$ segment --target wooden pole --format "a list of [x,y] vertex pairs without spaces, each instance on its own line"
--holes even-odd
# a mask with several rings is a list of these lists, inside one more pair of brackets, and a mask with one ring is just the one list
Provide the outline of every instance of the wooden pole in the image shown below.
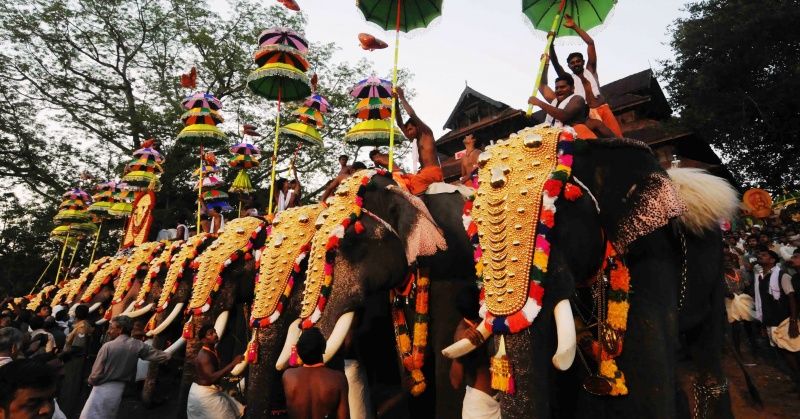
[[[563,13],[566,1],[567,0],[562,0],[558,12],[554,17],[550,32],[548,34],[545,49],[540,60],[539,67],[535,81],[535,84],[531,96],[536,96],[538,91],[545,68],[546,63],[549,58],[549,50],[553,43],[555,36],[555,34],[560,27],[563,19]],[[526,116],[531,117],[533,110],[533,105],[529,104]]]
[[89,263],[90,266],[93,261],[95,256],[95,254],[99,240],[103,223],[103,220],[101,219],[95,238],[91,255]]
[[199,235],[201,231],[201,212],[202,198],[203,176],[203,147],[201,144],[200,149],[200,154],[199,177],[197,205],[196,229],[196,233]]
[[58,282],[61,271],[63,264],[63,260],[65,255],[67,244],[69,240],[70,236],[70,231],[68,228],[67,234],[64,240],[64,242],[60,256],[58,268],[55,279],[54,284],[58,284]]
[[273,153],[271,163],[272,163],[270,181],[270,188],[268,206],[268,219],[273,215],[273,202],[275,194],[274,188],[275,184],[275,179],[277,156],[279,141],[280,122],[281,100],[281,88],[279,85],[278,92],[278,106],[276,122],[275,135],[273,146]]
[[[394,51],[394,61],[392,77],[392,89],[396,91],[397,79],[397,71],[399,56],[399,49],[400,17],[402,0],[397,0],[396,23],[396,33]],[[389,156],[388,169],[391,174],[393,167],[394,146],[396,111],[396,104],[397,100],[393,94],[392,98],[391,117],[389,124]]]
[[40,276],[28,294],[32,294],[33,292],[42,280],[49,269],[50,267],[58,256],[58,254],[57,254],[52,257],[50,261],[47,265],[45,269]]

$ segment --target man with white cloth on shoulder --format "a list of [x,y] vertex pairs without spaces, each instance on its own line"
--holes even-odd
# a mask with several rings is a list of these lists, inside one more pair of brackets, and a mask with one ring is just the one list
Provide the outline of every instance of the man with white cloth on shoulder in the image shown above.
[[216,349],[216,345],[218,341],[218,335],[212,325],[207,324],[200,327],[199,334],[202,346],[195,359],[195,377],[189,392],[187,408],[187,418],[192,419],[216,419],[239,418],[244,414],[244,406],[222,390],[217,384],[223,376],[231,372],[234,367],[243,360],[242,355],[237,355],[232,362],[220,369],[220,359]]
[[131,338],[130,334],[133,328],[133,321],[129,317],[123,315],[112,318],[107,333],[111,340],[105,343],[101,348],[94,363],[88,382],[93,388],[80,416],[81,419],[87,419],[116,418],[123,391],[126,383],[132,381],[135,376],[138,358],[157,363],[166,362],[171,357],[168,353],[155,349],[141,341]]

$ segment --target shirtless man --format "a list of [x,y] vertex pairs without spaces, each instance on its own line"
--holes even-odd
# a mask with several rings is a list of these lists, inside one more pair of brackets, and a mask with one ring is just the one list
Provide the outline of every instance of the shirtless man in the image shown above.
[[[396,113],[397,123],[406,138],[416,140],[420,166],[419,171],[415,174],[408,173],[401,176],[409,191],[416,195],[423,193],[430,184],[443,181],[443,173],[437,156],[434,137],[432,131],[417,115],[406,99],[402,88],[397,87],[393,93],[410,118],[404,124],[399,108]],[[388,166],[388,156],[379,153],[375,154],[370,153],[370,157],[376,164],[386,167]]]
[[243,355],[237,355],[232,362],[220,368],[221,361],[216,349],[216,345],[219,339],[214,327],[207,323],[200,328],[199,334],[202,345],[195,358],[195,377],[189,393],[187,408],[187,415],[188,419],[234,418],[238,418],[242,416],[244,408],[241,404],[226,393],[217,385],[223,376],[231,372],[234,367],[243,360]]
[[454,336],[454,343],[466,337],[479,348],[474,351],[452,361],[450,372],[450,381],[453,388],[458,389],[463,385],[467,385],[462,408],[462,419],[500,419],[500,403],[495,399],[496,391],[491,388],[491,375],[489,367],[489,352],[482,335],[477,331],[476,327],[482,320],[479,315],[479,291],[476,287],[466,286],[457,294],[455,303],[457,308],[463,317],[457,326]]
[[463,143],[465,147],[465,154],[461,162],[461,176],[460,181],[470,187],[474,187],[472,179],[473,175],[478,167],[478,157],[481,151],[481,150],[475,147],[475,140],[473,134],[469,134],[464,138]]
[[[593,39],[581,28],[576,24],[571,16],[565,15],[563,25],[575,31],[587,45],[588,62],[584,62],[583,54],[576,52],[570,53],[567,59],[568,66],[573,74],[568,74],[558,62],[554,47],[551,44],[550,56],[553,66],[559,77],[572,77],[575,85],[575,94],[584,97],[590,109],[589,120],[586,124],[595,131],[602,130],[599,126],[604,125],[617,137],[622,137],[622,132],[618,122],[605,99],[601,94],[599,88],[599,80],[597,74],[597,56]],[[601,120],[602,124],[594,123]]]
[[346,419],[350,416],[348,404],[348,386],[346,377],[343,372],[327,368],[322,360],[326,344],[325,339],[319,329],[312,328],[304,331],[299,338],[296,347],[298,355],[303,362],[303,366],[287,370],[284,374],[282,380],[286,397],[288,416],[293,419],[310,419],[329,418]]
[[[597,138],[594,132],[585,125],[588,114],[588,109],[583,98],[574,93],[574,83],[571,77],[560,77],[556,79],[554,92],[546,83],[546,78],[543,75],[539,90],[549,103],[534,96],[530,97],[528,102],[533,105],[541,107],[548,115],[545,122],[551,126],[560,127],[564,125],[572,126],[578,134],[578,138],[585,139],[593,139]],[[548,69],[545,68],[545,75]]]
[[320,199],[320,202],[323,203],[333,194],[342,181],[346,179],[359,170],[367,169],[363,163],[359,162],[355,162],[351,165],[344,169],[340,170],[339,174],[329,183]]

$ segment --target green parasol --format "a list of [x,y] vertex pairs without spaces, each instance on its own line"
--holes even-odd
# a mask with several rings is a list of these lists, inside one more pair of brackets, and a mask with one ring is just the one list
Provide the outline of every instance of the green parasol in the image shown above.
[[[547,32],[547,41],[544,52],[540,61],[532,96],[536,95],[548,57],[547,55],[555,37],[578,36],[574,30],[560,26],[565,13],[570,15],[578,26],[586,31],[602,24],[616,4],[618,0],[522,0],[522,11],[528,18],[535,29]],[[529,105],[527,115],[531,116],[533,107]]]
[[[378,24],[382,29],[395,31],[394,63],[392,77],[392,86],[397,86],[397,72],[399,53],[399,31],[408,32],[415,29],[426,27],[442,13],[442,0],[357,0],[357,6],[368,21]],[[389,130],[389,165],[388,169],[391,173],[393,166],[394,144],[395,130]],[[395,97],[392,97],[391,118],[393,124],[396,117]]]

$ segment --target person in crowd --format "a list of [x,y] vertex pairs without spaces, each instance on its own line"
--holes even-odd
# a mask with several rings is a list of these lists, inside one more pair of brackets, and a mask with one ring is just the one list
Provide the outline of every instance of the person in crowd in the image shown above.
[[228,364],[221,368],[221,360],[216,348],[219,338],[213,326],[207,323],[201,327],[199,331],[200,340],[202,345],[195,358],[195,376],[189,392],[187,407],[187,418],[192,419],[219,419],[238,418],[242,416],[244,412],[243,406],[220,388],[218,384],[224,376],[232,371],[235,366],[243,360],[242,355],[238,355]]
[[0,419],[18,419],[35,418],[48,419],[54,416],[55,410],[54,398],[57,390],[57,376],[53,368],[38,360],[23,360],[14,361],[0,367]]
[[325,339],[318,327],[304,330],[299,338],[296,347],[298,355],[303,362],[302,367],[290,369],[284,373],[282,378],[286,399],[288,416],[293,419],[322,418],[331,418],[344,419],[350,417],[348,402],[348,385],[346,377],[343,372],[327,368],[323,362],[323,355],[326,345]]
[[[415,163],[411,166],[416,170],[416,161],[419,161],[420,169],[415,173],[406,173],[398,176],[397,179],[403,182],[410,193],[417,195],[422,194],[432,183],[443,182],[443,174],[435,147],[435,141],[432,130],[417,115],[406,99],[402,88],[396,87],[393,94],[397,101],[407,113],[409,118],[406,122],[403,122],[399,106],[396,112],[397,123],[405,137],[412,140],[412,159]],[[388,168],[389,164],[389,156],[373,150],[370,154],[370,158],[376,166]]]
[[43,318],[41,319],[47,318],[47,317],[52,315],[52,308],[47,304],[41,304],[36,308],[35,312],[36,316]]
[[63,333],[68,334],[70,330],[70,319],[69,314],[68,307],[64,305],[59,305],[54,308],[54,318],[57,326],[61,329]]
[[52,335],[54,339],[56,351],[59,352],[63,349],[65,343],[66,337],[63,328],[60,327],[53,316],[50,316],[44,319],[44,330]]
[[491,374],[489,368],[490,356],[482,335],[477,331],[476,327],[482,320],[479,314],[479,291],[477,287],[471,286],[465,286],[456,296],[455,305],[462,317],[455,330],[454,341],[458,341],[466,337],[479,348],[470,353],[452,361],[449,376],[452,387],[458,389],[465,385],[466,389],[462,407],[462,418],[469,419],[500,419],[500,405],[496,397],[498,392],[491,388]]
[[357,171],[366,169],[366,167],[363,163],[359,162],[355,162],[350,166],[343,172],[340,171],[339,175],[330,182],[323,193],[320,199],[320,202],[324,203],[335,191],[341,183],[343,181],[349,177]]
[[2,312],[0,312],[0,328],[9,327],[13,326],[13,313],[9,310],[2,310]]
[[55,353],[57,348],[54,337],[51,333],[44,329],[44,319],[38,315],[31,318],[29,325],[31,330],[30,337],[31,344],[29,346],[27,355],[31,357],[48,353]]
[[112,318],[107,333],[110,339],[101,348],[94,363],[88,382],[93,388],[80,416],[81,419],[116,418],[125,384],[132,381],[136,375],[137,359],[143,359],[153,362],[159,363],[167,361],[170,357],[168,353],[155,349],[139,340],[131,339],[130,334],[133,327],[133,322],[129,317],[123,315]]
[[24,335],[21,331],[13,327],[4,327],[0,329],[0,367],[1,367],[13,361],[22,351],[22,347]]
[[179,240],[188,240],[189,236],[189,229],[187,226],[188,223],[185,221],[180,221],[176,226],[175,231],[176,229],[176,239]]
[[761,269],[755,277],[754,285],[756,317],[762,322],[762,326],[766,328],[770,339],[772,339],[772,329],[778,326],[789,314],[786,300],[782,295],[793,292],[790,275],[781,269],[779,264],[780,258],[776,253],[762,245],[758,250],[757,257],[757,262]]
[[[739,262],[739,258],[735,253],[729,252],[725,252],[724,264],[724,275],[727,292],[725,298],[726,309],[730,312],[734,299],[741,295],[746,295],[748,290],[752,284],[752,275],[747,271],[740,268]],[[757,352],[758,347],[751,321],[740,319],[733,319],[730,314],[728,318],[731,328],[731,336],[736,352],[741,354],[740,347],[740,337],[742,328],[747,336],[753,355]],[[752,300],[746,297],[738,297],[746,300],[752,303]]]
[[208,232],[214,234],[218,234],[224,231],[225,223],[224,217],[217,208],[213,207],[208,207],[207,212],[209,219],[209,223]]
[[[567,56],[567,65],[573,74],[568,74],[558,62],[554,47],[551,45],[550,56],[554,69],[560,78],[570,77],[574,80],[575,93],[584,98],[590,109],[589,114],[590,121],[588,123],[590,128],[596,131],[601,130],[604,136],[609,133],[616,137],[623,137],[620,126],[607,102],[600,92],[599,81],[597,74],[597,56],[594,41],[585,31],[576,24],[572,17],[565,15],[563,25],[575,31],[587,45],[587,61],[585,61],[582,53],[574,52]],[[601,124],[593,123],[598,120]]]
[[64,351],[67,352],[73,349],[78,348],[84,351],[88,346],[88,341],[90,338],[94,329],[87,319],[88,318],[89,310],[86,305],[81,304],[75,307],[75,323],[65,342]]
[[576,132],[579,139],[594,139],[598,136],[586,124],[588,113],[588,108],[584,99],[574,93],[574,80],[570,77],[558,77],[555,82],[555,91],[547,86],[546,67],[539,89],[545,100],[540,99],[534,95],[530,97],[528,103],[541,108],[547,113],[545,124],[555,127],[571,126]]
[[465,154],[461,160],[461,176],[459,180],[467,186],[472,187],[476,186],[473,179],[477,174],[478,164],[478,157],[482,150],[475,147],[475,139],[473,134],[469,134],[462,140],[465,147]]

